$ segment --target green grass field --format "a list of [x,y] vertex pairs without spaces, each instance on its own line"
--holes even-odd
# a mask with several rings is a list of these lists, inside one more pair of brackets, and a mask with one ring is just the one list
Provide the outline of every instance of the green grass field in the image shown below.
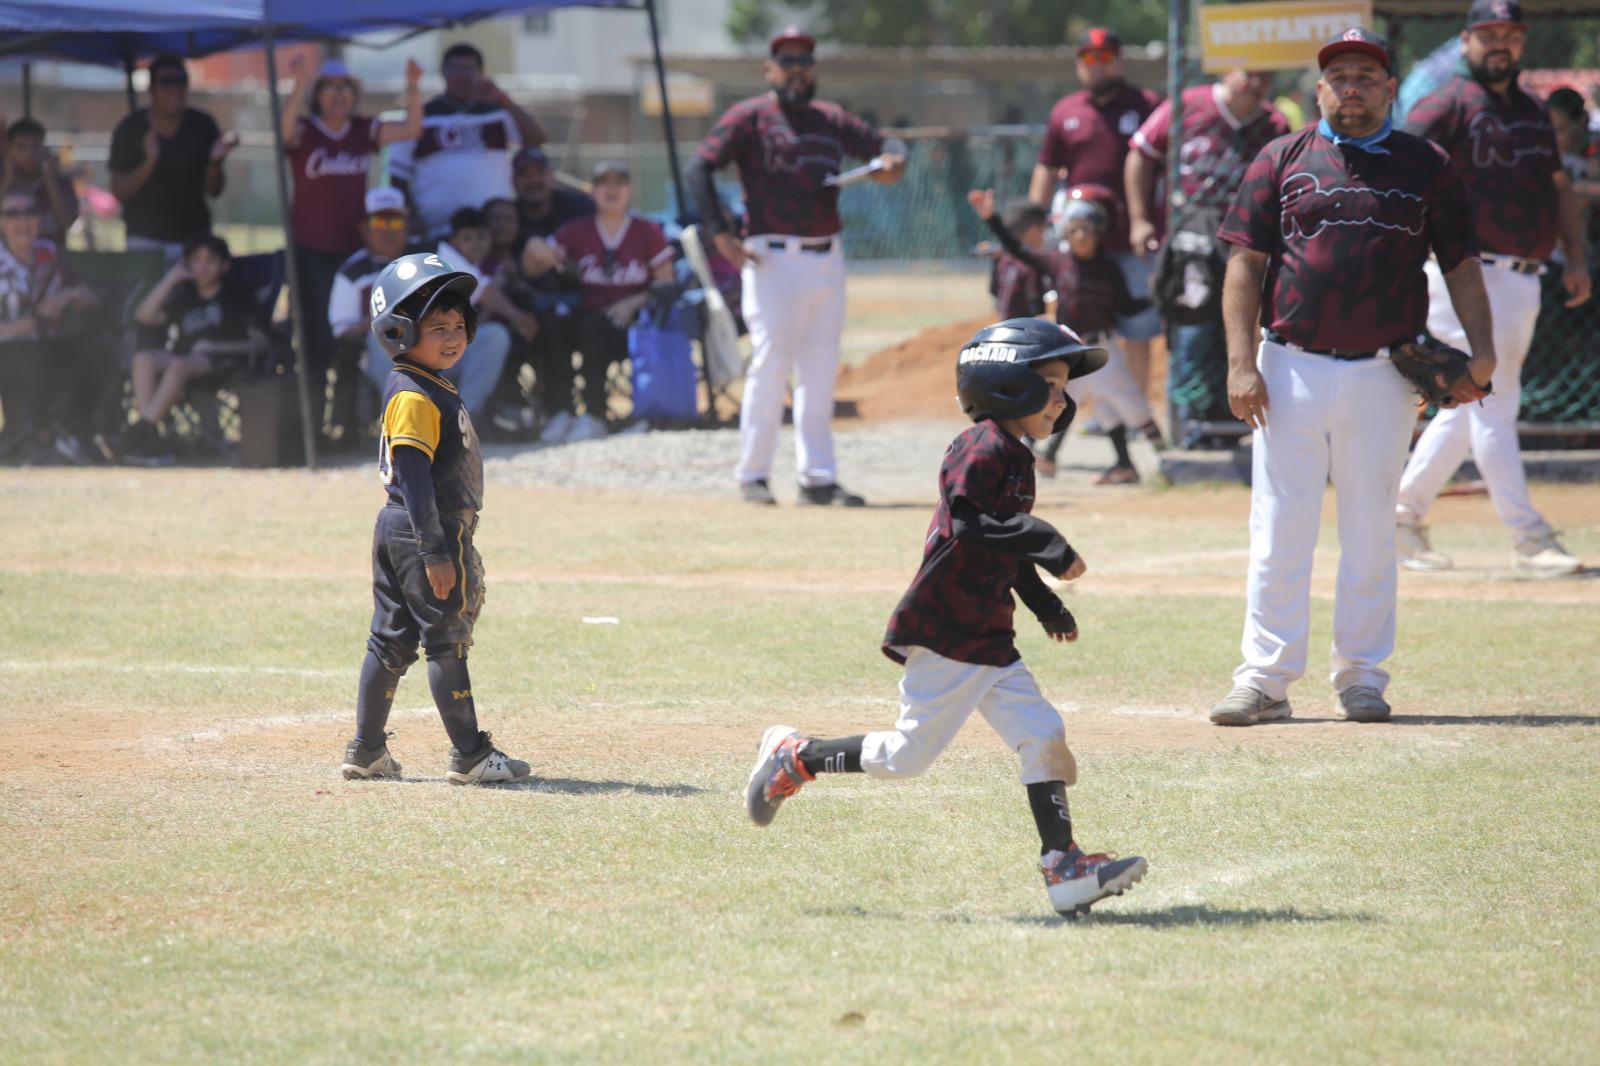
[[[1085,636],[1064,649],[1025,623],[1021,651],[1064,714],[1081,770],[1073,810],[1084,845],[1149,857],[1148,879],[1080,924],[1054,918],[1035,870],[1037,842],[1012,757],[977,719],[928,775],[902,784],[832,778],[807,789],[764,831],[745,820],[740,794],[761,728],[779,720],[827,735],[892,723],[897,670],[875,647],[920,550],[926,508],[816,513],[491,486],[480,538],[490,590],[472,661],[481,720],[505,749],[535,764],[528,787],[460,790],[443,783],[448,746],[417,668],[402,686],[391,726],[404,782],[345,783],[338,773],[369,610],[367,553],[378,488],[366,471],[9,471],[0,476],[0,633],[0,1062],[458,1060],[625,1062],[835,1061],[850,1062],[1593,1062],[1600,1045],[1600,841],[1592,817],[1600,805],[1600,582],[1510,580],[1503,537],[1485,500],[1442,500],[1435,541],[1464,564],[1448,576],[1404,575],[1392,725],[1335,722],[1325,676],[1335,552],[1330,524],[1318,562],[1311,676],[1294,690],[1295,722],[1230,732],[1204,722],[1237,656],[1246,532],[1244,490],[1208,488],[1049,496],[1040,509],[1081,548],[1091,571],[1068,596]],[[1581,556],[1600,557],[1593,487],[1540,487],[1537,498]]]

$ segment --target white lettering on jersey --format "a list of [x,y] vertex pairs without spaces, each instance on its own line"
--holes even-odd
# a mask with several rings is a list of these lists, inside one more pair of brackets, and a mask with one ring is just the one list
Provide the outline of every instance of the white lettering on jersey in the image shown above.
[[350,176],[367,174],[369,167],[369,156],[340,152],[331,154],[325,147],[318,147],[311,152],[307,159],[305,172],[308,180],[315,180],[324,176]]
[[1324,189],[1316,175],[1299,172],[1286,177],[1280,187],[1280,232],[1284,239],[1315,239],[1329,226],[1368,226],[1420,235],[1425,229],[1425,208],[1423,197],[1400,190],[1379,190],[1364,186],[1340,186]]
[[768,129],[763,143],[764,167],[767,172],[793,173],[807,166],[820,166],[836,173],[843,158],[843,148],[838,140],[830,136],[807,134],[797,136],[788,126],[773,126]]
[[[1482,111],[1469,123],[1468,134],[1472,148],[1472,162],[1474,167],[1512,167],[1529,156],[1550,156],[1552,152],[1545,138],[1548,134],[1549,127],[1545,120],[1505,123],[1498,116]],[[1529,143],[1530,135],[1538,138],[1539,143]]]

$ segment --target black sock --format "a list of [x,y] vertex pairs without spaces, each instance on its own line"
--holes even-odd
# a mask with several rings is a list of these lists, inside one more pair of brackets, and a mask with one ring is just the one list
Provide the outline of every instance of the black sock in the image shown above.
[[429,683],[444,726],[454,747],[463,754],[475,751],[481,746],[467,662],[464,658],[442,657],[437,659],[430,658],[428,664]]
[[1118,426],[1107,433],[1115,450],[1117,466],[1132,466],[1132,460],[1127,445],[1127,426]]
[[861,757],[864,735],[857,735],[849,737],[814,740],[809,741],[800,749],[799,760],[806,770],[813,774],[828,772],[862,772]]
[[1029,802],[1041,840],[1041,855],[1054,850],[1069,852],[1073,845],[1073,836],[1065,784],[1060,780],[1026,785]]
[[370,649],[361,666],[356,707],[356,737],[368,750],[383,746],[385,742],[385,730],[400,676],[390,671]]

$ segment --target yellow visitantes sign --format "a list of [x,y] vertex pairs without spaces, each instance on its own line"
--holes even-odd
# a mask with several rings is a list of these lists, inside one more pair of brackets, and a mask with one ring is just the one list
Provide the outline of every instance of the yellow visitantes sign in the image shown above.
[[1231,69],[1272,70],[1303,69],[1314,65],[1317,52],[1326,42],[1353,26],[1372,27],[1372,0],[1303,0],[1299,2],[1278,2],[1204,5],[1198,9],[1203,71],[1211,74]]

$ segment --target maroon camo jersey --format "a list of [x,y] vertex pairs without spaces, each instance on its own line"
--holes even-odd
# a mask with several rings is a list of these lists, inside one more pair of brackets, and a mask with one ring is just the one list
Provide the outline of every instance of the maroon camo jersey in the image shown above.
[[940,499],[928,531],[922,565],[890,619],[882,648],[887,657],[903,664],[907,647],[921,646],[953,660],[980,665],[1007,666],[1019,659],[1014,643],[1012,588],[1040,618],[1059,614],[1062,603],[1040,580],[1035,565],[1061,575],[1077,557],[1054,527],[1030,515],[1036,491],[1032,450],[987,418],[961,433],[948,448],[940,470]]
[[1130,251],[1127,213],[1124,201],[1124,166],[1131,139],[1160,101],[1153,91],[1126,86],[1103,105],[1096,104],[1086,89],[1061,98],[1051,110],[1047,130],[1039,152],[1038,163],[1051,168],[1067,167],[1071,186],[1095,182],[1115,191],[1120,209],[1103,245],[1106,252]]
[[1040,272],[1012,255],[1007,254],[999,257],[994,264],[991,280],[991,293],[995,299],[996,309],[1002,318],[1031,317],[1044,311],[1043,294],[1048,285]]
[[745,233],[824,237],[839,233],[842,227],[837,208],[839,189],[823,185],[824,179],[839,172],[846,156],[868,160],[882,153],[883,138],[872,125],[829,102],[813,102],[801,110],[785,110],[770,93],[738,102],[726,112],[696,152],[713,170],[737,162],[748,213]]
[[599,311],[620,300],[648,290],[655,267],[672,260],[673,252],[659,225],[650,220],[630,215],[619,232],[609,236],[601,231],[598,216],[575,219],[558,228],[549,240],[576,270],[584,311]]
[[[1187,202],[1225,207],[1234,195],[1247,167],[1270,141],[1291,132],[1287,119],[1274,107],[1266,104],[1247,120],[1239,121],[1218,97],[1219,85],[1192,87],[1184,91],[1178,181]],[[1132,137],[1132,147],[1154,161],[1164,162],[1168,148],[1171,117],[1170,101],[1162,101]]]
[[1431,248],[1446,273],[1477,253],[1464,189],[1453,165],[1437,145],[1396,130],[1380,143],[1388,155],[1335,146],[1314,126],[1271,142],[1249,167],[1218,235],[1223,241],[1270,255],[1260,323],[1296,345],[1313,350],[1371,350],[1415,339],[1424,329],[1428,306],[1426,279],[1422,269]]
[[1408,131],[1432,140],[1449,153],[1466,187],[1476,234],[1484,251],[1540,261],[1549,257],[1557,242],[1560,222],[1552,175],[1561,168],[1559,151],[1546,106],[1513,83],[1506,93],[1494,93],[1468,73],[1463,64],[1456,75],[1413,107],[1404,126]]
[[1103,252],[1094,259],[1083,260],[1066,251],[1035,251],[1025,248],[992,217],[989,227],[1010,257],[1014,257],[1044,277],[1057,294],[1056,321],[1082,335],[1112,332],[1119,316],[1127,317],[1141,312],[1150,306],[1150,300],[1132,297],[1121,268]]

